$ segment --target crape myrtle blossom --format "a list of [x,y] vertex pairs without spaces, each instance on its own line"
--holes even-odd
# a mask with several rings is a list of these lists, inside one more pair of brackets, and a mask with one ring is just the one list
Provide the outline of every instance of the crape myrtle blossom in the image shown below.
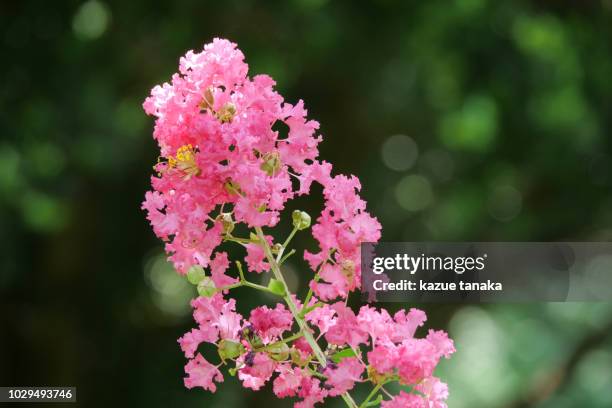
[[[268,75],[247,76],[248,68],[241,51],[228,40],[215,39],[199,53],[190,51],[180,59],[179,70],[168,83],[155,87],[143,104],[146,113],[156,117],[154,135],[161,152],[143,206],[155,234],[164,241],[169,258],[176,270],[196,286],[199,296],[191,302],[196,327],[177,340],[187,360],[184,383],[187,388],[201,387],[213,393],[224,379],[221,368],[226,366],[228,375],[236,376],[245,388],[258,390],[270,382],[277,398],[296,398],[295,407],[311,407],[331,397],[341,396],[349,407],[444,407],[448,392],[446,385],[432,375],[440,359],[454,353],[454,344],[444,332],[431,330],[424,338],[415,336],[427,317],[416,308],[391,314],[365,305],[356,313],[345,304],[350,293],[361,287],[360,243],[379,241],[381,224],[366,211],[366,203],[360,196],[361,184],[355,176],[333,175],[332,164],[318,159],[318,145],[322,140],[317,122],[309,119],[302,100],[290,105],[274,89],[275,82]],[[288,247],[295,234],[311,227],[310,215],[297,210],[290,214],[293,230],[287,238],[278,240],[270,230],[281,222],[286,203],[297,196],[309,194],[313,183],[322,185],[324,207],[311,229],[319,249],[302,254],[311,269],[309,291],[302,301],[288,291],[281,268],[286,259],[296,252]],[[237,311],[232,289],[244,286],[274,294],[279,303],[254,308],[247,316]],[[247,253],[244,262],[230,260],[227,253],[219,249],[222,243],[241,245]],[[357,384],[371,384],[372,392],[359,406],[349,393]],[[267,287],[250,281],[246,272],[272,274]],[[391,399],[384,385],[396,381],[407,389]],[[201,353],[207,349],[218,354],[217,362],[207,361]]]

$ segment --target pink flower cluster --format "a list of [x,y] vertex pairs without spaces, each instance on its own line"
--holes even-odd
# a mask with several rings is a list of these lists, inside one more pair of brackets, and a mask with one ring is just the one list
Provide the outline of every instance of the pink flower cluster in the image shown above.
[[[224,378],[220,366],[233,364],[228,373],[238,376],[244,387],[257,390],[270,380],[278,398],[299,397],[296,407],[310,407],[328,397],[342,396],[350,407],[354,402],[347,393],[357,384],[369,382],[382,388],[390,380],[414,387],[418,394],[402,393],[382,403],[384,407],[444,407],[448,389],[432,374],[439,360],[454,352],[453,343],[444,332],[430,331],[425,338],[415,338],[415,330],[425,322],[425,314],[415,309],[393,315],[364,306],[357,315],[344,303],[350,293],[361,286],[360,243],[379,241],[381,225],[367,212],[364,200],[359,195],[361,184],[355,176],[332,175],[332,164],[318,160],[318,123],[307,119],[302,100],[291,106],[274,89],[275,82],[267,75],[247,76],[248,68],[241,51],[228,40],[216,39],[199,53],[189,52],[180,59],[179,70],[170,82],[154,88],[144,103],[145,112],[156,117],[154,136],[162,150],[152,178],[153,191],[147,192],[143,206],[156,235],[163,240],[171,262],[197,286],[201,296],[191,301],[197,326],[178,340],[187,358],[185,385],[189,388],[200,387],[213,392]],[[313,182],[322,184],[325,206],[311,230],[320,247],[317,252],[303,252],[313,272],[309,294],[303,304],[286,291],[280,267],[285,246],[269,235],[262,235],[262,227],[276,227],[288,200],[309,193]],[[245,247],[247,271],[259,273],[274,271],[280,287],[268,288],[246,281],[240,268],[240,277],[229,275],[230,263],[227,253],[218,249],[223,242],[234,242]],[[254,308],[247,319],[236,311],[236,300],[227,296],[230,288],[248,286],[280,294],[287,304]],[[214,344],[221,362],[213,365],[197,351],[202,343]],[[300,211],[293,213],[294,232],[310,227],[310,216]],[[234,228],[240,224],[252,231],[249,237],[233,236]]]
[[[441,357],[449,357],[455,351],[453,343],[444,332],[430,330],[425,338],[415,338],[415,331],[427,320],[424,312],[413,308],[407,313],[402,309],[392,317],[384,310],[379,311],[369,306],[363,306],[357,315],[342,302],[320,306],[305,314],[305,319],[329,345],[330,358],[325,365],[310,367],[314,357],[312,348],[299,336],[290,343],[283,341],[283,335],[293,328],[293,317],[283,304],[278,304],[273,308],[262,306],[252,310],[248,320],[236,312],[234,299],[227,300],[219,293],[209,298],[199,297],[192,302],[194,317],[199,326],[178,340],[187,358],[193,358],[186,366],[187,377],[184,384],[189,388],[198,386],[215,392],[215,382],[223,382],[223,377],[217,367],[209,363],[196,351],[202,342],[220,345],[220,355],[235,356],[236,371],[244,387],[258,390],[277,374],[273,381],[273,391],[280,398],[296,396],[303,399],[296,407],[309,407],[329,396],[338,396],[352,389],[356,383],[371,381],[375,384],[394,379],[419,391],[418,395],[403,393],[384,403],[389,407],[417,407],[442,408],[448,393],[446,385],[432,374]],[[370,351],[362,353],[361,346],[370,346]],[[338,360],[331,359],[340,355]]]

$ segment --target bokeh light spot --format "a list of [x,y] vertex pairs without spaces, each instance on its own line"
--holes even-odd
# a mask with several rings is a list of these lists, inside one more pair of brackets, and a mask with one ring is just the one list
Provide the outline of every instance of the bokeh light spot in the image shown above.
[[540,58],[546,58],[552,60],[559,58],[563,53],[567,52],[566,42],[563,27],[557,19],[550,15],[537,16],[539,17],[524,16],[517,19],[512,28],[514,39],[520,49],[533,56]]
[[74,33],[79,39],[86,40],[92,40],[101,37],[107,29],[111,15],[110,11],[104,3],[95,0],[91,0],[83,3],[74,16],[72,25]]
[[21,180],[18,169],[19,169],[20,157],[19,153],[10,145],[0,145],[0,192],[7,195],[11,194],[16,187],[21,184]]
[[597,406],[612,406],[612,393],[609,392],[609,387],[612,382],[612,354],[609,350],[599,349],[589,353],[580,363],[577,369],[577,381],[580,387],[589,395],[602,404]]
[[58,230],[65,226],[68,218],[68,214],[67,210],[62,202],[56,198],[40,192],[30,191],[24,195],[21,205],[22,214],[27,225],[34,230],[45,233],[53,232]]
[[522,195],[518,190],[511,186],[505,185],[500,186],[496,186],[490,195],[488,201],[487,206],[489,214],[494,218],[500,221],[509,221],[516,217],[520,213],[522,206]]
[[152,288],[152,298],[154,303],[162,312],[176,316],[184,316],[188,314],[190,310],[189,302],[191,298],[195,297],[195,290],[193,285],[189,284],[186,278],[178,274],[163,254],[157,254],[146,261],[144,270],[146,282]]
[[[512,379],[508,374],[508,369],[506,359],[506,344],[502,331],[490,314],[480,308],[468,306],[462,309],[452,318],[449,329],[451,336],[460,347],[453,357],[453,364],[448,365],[450,377],[456,381],[455,386],[460,387],[468,387],[473,391],[471,395],[462,395],[466,400],[462,402],[467,406],[482,406],[493,407],[509,391]],[[479,387],[470,387],[474,382],[478,382]]]
[[442,142],[450,148],[477,151],[485,151],[490,147],[495,139],[498,130],[497,115],[497,108],[493,99],[487,96],[480,95],[469,98],[459,110],[449,113],[443,119],[439,131]]
[[38,141],[28,146],[28,151],[27,158],[29,163],[28,167],[39,177],[47,179],[52,179],[58,176],[64,167],[65,161],[64,152],[54,143],[43,141]]
[[428,179],[420,175],[410,175],[401,179],[399,183],[397,184],[395,193],[397,201],[402,208],[409,211],[419,211],[428,207],[433,201],[433,190],[431,184]]
[[408,136],[404,135],[393,135],[386,140],[382,145],[381,152],[383,163],[389,168],[396,171],[404,171],[410,169],[415,163],[418,156],[418,148],[416,142]]

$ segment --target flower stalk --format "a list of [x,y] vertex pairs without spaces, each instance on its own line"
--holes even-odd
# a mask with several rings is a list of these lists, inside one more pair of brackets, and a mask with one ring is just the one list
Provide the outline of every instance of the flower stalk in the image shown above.
[[[290,310],[304,337],[312,349],[317,359],[322,366],[327,365],[327,358],[314,338],[311,331],[297,307],[293,299],[277,261],[281,259],[283,252],[297,231],[297,227],[294,228],[289,236],[286,240],[278,254],[276,260],[274,257],[262,231],[261,227],[255,227],[256,233],[262,243],[266,257],[275,276],[285,287],[287,294],[284,298]],[[342,398],[350,408],[357,408],[357,405],[348,392],[342,394]]]

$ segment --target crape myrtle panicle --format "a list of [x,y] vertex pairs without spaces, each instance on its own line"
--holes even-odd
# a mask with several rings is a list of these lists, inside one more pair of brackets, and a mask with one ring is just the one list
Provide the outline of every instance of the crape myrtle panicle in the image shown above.
[[[341,396],[348,406],[417,407],[446,408],[447,386],[432,374],[440,359],[454,353],[454,345],[445,332],[430,330],[426,337],[415,338],[416,329],[424,324],[427,316],[420,310],[399,311],[393,315],[364,305],[357,314],[346,305],[346,297],[361,286],[360,243],[379,241],[381,225],[368,211],[359,193],[361,186],[357,176],[332,175],[332,164],[318,159],[319,123],[308,118],[302,100],[291,106],[274,88],[275,81],[267,75],[247,76],[248,67],[235,43],[216,38],[199,53],[189,51],[180,59],[179,72],[173,75],[171,81],[154,87],[143,105],[146,113],[156,117],[153,135],[161,151],[143,206],[155,233],[163,242],[175,269],[197,287],[199,296],[191,302],[196,327],[177,340],[187,359],[184,383],[187,388],[201,387],[214,393],[224,378],[221,368],[238,378],[246,388],[258,390],[270,381],[277,398],[296,397],[295,407],[311,407],[329,397]],[[320,251],[302,253],[310,268],[309,294],[303,300],[288,292],[281,269],[282,262],[295,251],[287,249],[292,237],[299,231],[311,229]],[[300,210],[288,215],[294,229],[284,241],[263,232],[279,224],[287,201],[310,192],[313,182],[323,186],[324,208],[311,227],[311,216]],[[254,308],[247,317],[237,312],[231,289],[244,286],[276,294],[279,304]],[[217,249],[224,241],[245,247],[244,263],[230,260],[227,253]],[[358,383],[370,383],[373,391],[359,406],[348,392]],[[249,273],[272,273],[269,286],[258,285],[247,279]],[[219,356],[217,363],[208,362],[197,350],[201,347],[215,347]],[[407,387],[397,395],[391,397],[384,385],[394,380]],[[234,228],[240,224],[250,231],[248,236],[234,236]],[[275,130],[279,121],[289,129],[286,136]]]

